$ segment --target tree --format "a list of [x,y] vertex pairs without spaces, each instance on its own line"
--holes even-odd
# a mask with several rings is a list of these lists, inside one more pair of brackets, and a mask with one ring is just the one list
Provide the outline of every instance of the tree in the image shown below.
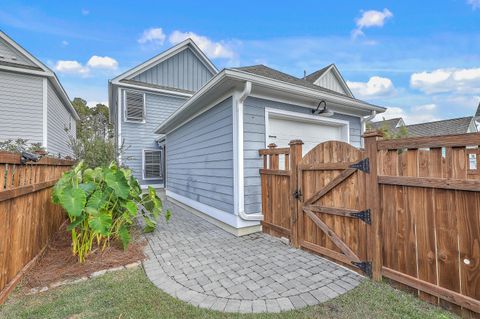
[[90,167],[107,166],[115,159],[115,146],[113,138],[113,128],[109,121],[109,110],[107,106],[102,104],[98,104],[94,107],[88,107],[86,101],[80,98],[75,98],[72,103],[80,118],[77,124],[76,134],[77,138],[70,137],[69,144],[76,158],[84,160],[85,164]]
[[[393,139],[405,138],[409,136],[408,130],[405,126],[401,126],[398,128],[393,129],[393,130],[388,127],[386,123],[383,123],[379,129],[378,127],[378,131],[379,131],[383,134],[383,138],[386,140]],[[367,125],[367,130],[372,130],[373,126],[369,123]],[[385,118],[383,118],[383,121],[385,121]]]

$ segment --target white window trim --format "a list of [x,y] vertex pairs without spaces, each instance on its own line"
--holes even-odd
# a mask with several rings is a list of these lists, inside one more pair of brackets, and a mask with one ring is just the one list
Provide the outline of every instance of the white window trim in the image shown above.
[[[146,106],[146,93],[138,90],[124,89],[122,89],[122,100],[123,108],[124,122],[130,123],[141,124],[145,124],[146,122],[147,113]],[[127,117],[127,110],[126,95],[127,91],[136,92],[143,94],[143,121],[136,121],[128,120]]]
[[342,127],[342,135],[346,136],[345,142],[350,143],[350,124],[348,121],[330,118],[322,116],[316,115],[312,115],[301,113],[266,107],[265,110],[265,144],[267,148],[268,146],[269,120],[271,115],[283,118],[290,119],[300,120],[304,122],[312,122],[323,123],[332,126]]
[[[164,179],[164,175],[163,177],[153,178],[146,178],[145,175],[145,152],[148,151],[157,151],[163,153],[164,153],[162,149],[142,149],[142,179],[145,180],[160,180]],[[161,168],[160,166],[160,170],[161,174],[163,173]],[[164,154],[161,154],[161,160],[163,155],[164,157]]]

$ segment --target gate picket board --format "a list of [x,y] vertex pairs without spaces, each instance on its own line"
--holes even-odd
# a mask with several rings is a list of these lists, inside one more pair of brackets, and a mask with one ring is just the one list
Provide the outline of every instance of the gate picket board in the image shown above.
[[318,145],[302,158],[298,166],[298,185],[301,195],[297,203],[298,218],[297,229],[299,246],[323,255],[349,266],[367,261],[367,232],[368,224],[355,216],[359,212],[366,210],[365,173],[350,166],[366,158],[366,153],[346,143],[337,141],[329,141]]

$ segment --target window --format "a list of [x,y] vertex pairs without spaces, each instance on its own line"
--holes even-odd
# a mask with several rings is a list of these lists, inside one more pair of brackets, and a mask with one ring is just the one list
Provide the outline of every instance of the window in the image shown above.
[[163,165],[162,156],[162,150],[144,150],[143,159],[143,172],[144,179],[161,179],[163,176],[163,172],[162,163]]
[[124,95],[125,107],[125,117],[126,121],[137,122],[143,122],[145,119],[145,101],[144,103],[145,98],[144,93],[139,92],[135,91],[124,91],[125,97]]
[[477,170],[477,154],[470,153],[469,155],[468,153],[469,165],[469,170]]

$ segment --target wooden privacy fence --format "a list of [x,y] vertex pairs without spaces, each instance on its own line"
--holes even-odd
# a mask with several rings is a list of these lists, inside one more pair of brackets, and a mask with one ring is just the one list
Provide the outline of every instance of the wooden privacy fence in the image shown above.
[[[343,142],[330,141],[318,145],[302,158],[302,141],[292,141],[289,148],[277,148],[273,145],[259,152],[264,159],[264,166],[260,171],[262,183],[262,206],[264,217],[263,225],[264,231],[275,236],[288,237],[292,245],[316,252],[336,261],[358,269],[378,280],[384,277],[416,290],[422,299],[442,305],[465,315],[471,315],[470,311],[480,313],[480,163],[479,155],[480,133],[445,136],[382,140],[377,132],[365,134],[365,149],[357,149]],[[285,156],[285,168],[279,169],[279,156]]]
[[56,232],[65,220],[65,216],[59,205],[51,204],[51,191],[52,187],[65,171],[69,170],[73,164],[73,161],[49,158],[43,158],[35,163],[22,164],[20,154],[0,152],[0,303],[4,301],[9,292],[13,289],[25,270],[30,267],[45,248],[51,235]]

